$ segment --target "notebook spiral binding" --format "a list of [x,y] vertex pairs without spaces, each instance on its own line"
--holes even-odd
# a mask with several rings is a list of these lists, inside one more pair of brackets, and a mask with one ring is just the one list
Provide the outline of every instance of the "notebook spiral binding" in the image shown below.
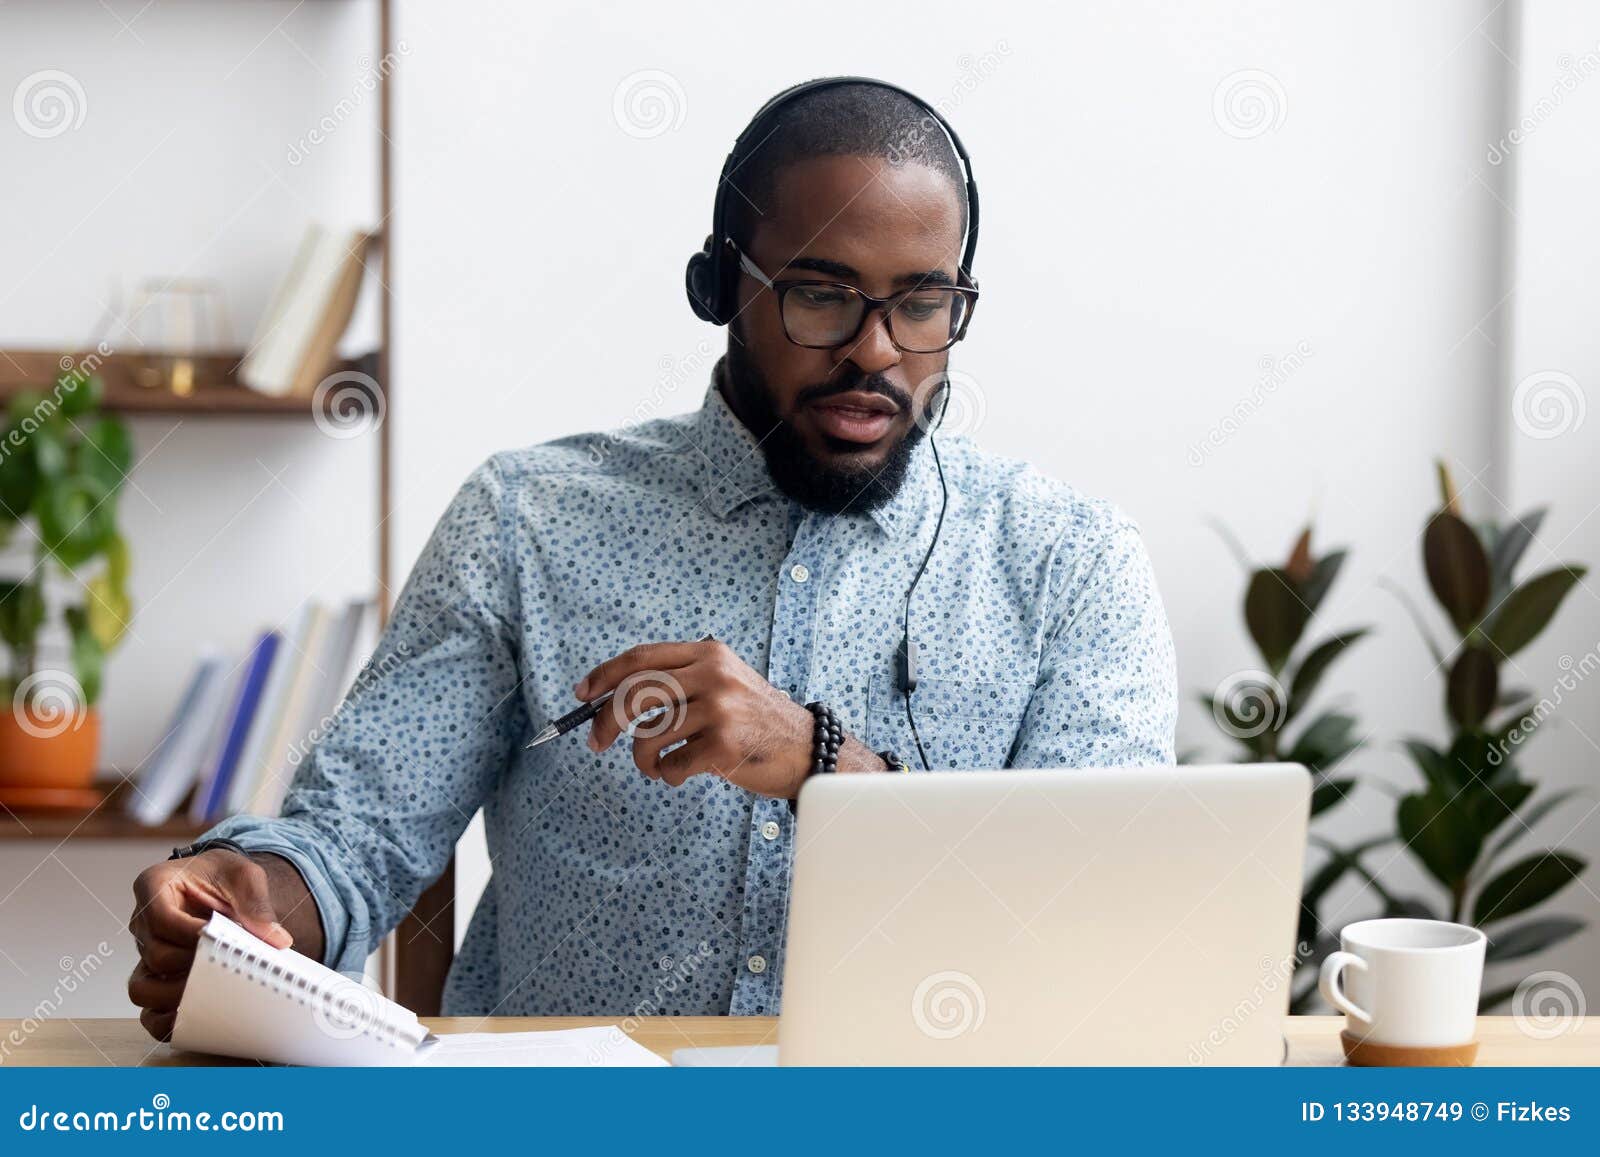
[[270,957],[234,941],[206,937],[212,961],[299,1003],[312,1008],[320,1027],[336,1035],[351,1037],[365,1035],[394,1048],[414,1049],[427,1033],[414,1015],[385,997],[337,973],[332,974],[361,994],[353,1009],[339,1006],[339,991],[315,978],[284,966],[281,960]]

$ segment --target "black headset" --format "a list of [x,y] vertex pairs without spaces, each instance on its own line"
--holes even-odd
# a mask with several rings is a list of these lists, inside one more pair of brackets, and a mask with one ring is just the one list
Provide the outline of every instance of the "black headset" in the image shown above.
[[979,211],[978,191],[970,159],[956,132],[936,108],[909,91],[889,83],[865,77],[843,76],[801,82],[783,91],[764,104],[737,139],[722,168],[714,199],[712,230],[701,250],[689,257],[684,281],[690,306],[698,317],[719,326],[730,324],[736,312],[738,267],[727,232],[727,191],[734,173],[776,128],[776,119],[787,105],[804,96],[844,85],[866,85],[897,93],[920,107],[943,130],[963,167],[967,212],[967,231],[957,279],[964,285],[978,288],[972,273],[978,239]]
[[[957,281],[971,288],[978,288],[972,272],[978,239],[979,199],[971,161],[957,133],[936,108],[904,88],[871,78],[846,76],[805,81],[781,92],[764,104],[737,139],[723,166],[714,198],[712,231],[701,250],[689,257],[684,278],[689,304],[698,317],[719,326],[730,324],[736,314],[738,265],[726,227],[726,191],[734,173],[776,128],[775,120],[785,106],[803,96],[843,85],[868,85],[899,94],[923,109],[946,135],[963,168],[967,209],[967,231]],[[937,544],[948,505],[948,488],[932,429],[928,436],[941,488],[941,503],[933,537],[906,592],[902,623],[903,633],[896,655],[896,679],[904,699],[906,717],[924,770],[932,770],[912,713],[911,697],[918,683],[919,651],[909,632],[910,602]],[[942,423],[949,401],[948,383],[934,430]]]

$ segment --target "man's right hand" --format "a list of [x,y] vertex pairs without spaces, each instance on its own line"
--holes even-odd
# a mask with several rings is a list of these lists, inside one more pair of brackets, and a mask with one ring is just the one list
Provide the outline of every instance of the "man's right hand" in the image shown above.
[[295,939],[279,920],[273,901],[273,879],[261,862],[228,850],[214,849],[189,858],[165,861],[144,870],[134,882],[135,910],[128,927],[138,947],[139,961],[128,981],[129,998],[142,1009],[140,1022],[157,1040],[168,1040],[202,929],[213,911],[222,913],[273,946],[289,948]]

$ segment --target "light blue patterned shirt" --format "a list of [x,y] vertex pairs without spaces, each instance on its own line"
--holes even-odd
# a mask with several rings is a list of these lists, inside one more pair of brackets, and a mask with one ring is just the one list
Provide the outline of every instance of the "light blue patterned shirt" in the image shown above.
[[[304,876],[321,913],[330,967],[354,971],[443,869],[468,821],[483,808],[493,872],[447,980],[443,1012],[458,1015],[777,1014],[795,822],[790,806],[702,774],[675,789],[639,774],[626,739],[598,756],[585,746],[587,727],[530,751],[522,746],[541,723],[574,708],[573,684],[595,664],[638,643],[716,637],[797,701],[826,700],[865,744],[918,761],[893,668],[907,586],[932,537],[940,491],[926,440],[915,449],[901,492],[871,513],[832,516],[809,512],[774,489],[757,443],[713,386],[698,413],[495,455],[468,478],[423,550],[370,664],[294,780],[280,819],[234,816],[208,832],[289,858]],[[934,768],[1063,768],[1171,763],[1177,705],[1172,641],[1147,556],[1134,525],[1113,507],[955,437],[938,436],[950,493],[942,534],[910,610],[922,666],[912,708]]]

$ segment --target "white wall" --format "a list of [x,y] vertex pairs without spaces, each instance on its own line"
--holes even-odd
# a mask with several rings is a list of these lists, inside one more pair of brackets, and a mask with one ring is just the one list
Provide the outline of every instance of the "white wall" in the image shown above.
[[[986,412],[979,441],[1123,504],[1144,526],[1174,626],[1186,699],[1180,744],[1225,751],[1192,696],[1252,662],[1239,611],[1243,577],[1206,520],[1221,518],[1263,559],[1281,559],[1302,522],[1315,516],[1320,544],[1348,544],[1355,553],[1325,612],[1328,626],[1373,623],[1381,633],[1346,660],[1330,687],[1370,728],[1370,748],[1352,763],[1368,779],[1415,782],[1395,743],[1404,734],[1442,734],[1442,682],[1380,575],[1425,598],[1417,535],[1436,500],[1431,461],[1439,454],[1498,488],[1516,470],[1518,501],[1553,498],[1574,522],[1588,513],[1569,471],[1531,477],[1504,457],[1501,438],[1508,167],[1488,164],[1484,146],[1503,132],[1516,8],[1486,1],[1298,6],[1213,2],[1196,4],[924,5],[910,22],[898,8],[827,3],[813,23],[780,6],[648,5],[514,4],[400,5],[401,33],[414,47],[399,81],[398,219],[399,564],[409,565],[460,479],[490,450],[695,407],[722,335],[692,318],[681,297],[682,261],[706,234],[715,175],[734,136],[765,97],[799,78],[852,71],[880,75],[942,102],[972,152],[983,192],[982,311],[952,364],[977,380]],[[659,132],[626,131],[613,109],[619,87],[651,71],[666,102]],[[1392,830],[1391,798],[1368,788],[1332,818],[1336,835]],[[1562,266],[1565,328],[1593,342],[1592,305],[1575,265]],[[1215,106],[1225,78],[1234,79],[1267,99],[1265,132]],[[1556,250],[1595,184],[1563,181],[1543,244]],[[465,912],[486,878],[481,838],[465,844],[459,889]],[[1600,990],[1600,955],[1592,936],[1558,962]],[[1574,114],[1551,164],[1571,164],[1598,121]],[[1337,894],[1330,919],[1366,915],[1370,898]],[[1388,869],[1404,891],[1425,886],[1407,861]],[[1600,826],[1591,823],[1570,841],[1600,851]],[[1593,559],[1599,551],[1575,538],[1565,553]]]
[[[226,290],[235,343],[247,341],[307,222],[377,223],[376,104],[367,97],[350,106],[326,141],[292,163],[294,145],[354,91],[372,64],[377,24],[372,0],[303,5],[284,0],[226,5],[190,0],[108,4],[23,0],[0,10],[0,347],[76,348],[91,345],[119,283],[124,306],[148,278],[215,278]],[[347,598],[376,589],[375,440],[325,438],[311,422],[141,418],[132,421],[138,463],[120,499],[120,518],[132,548],[134,620],[127,640],[107,666],[103,707],[104,765],[132,771],[157,742],[200,647],[210,643],[238,655],[262,627],[281,622],[307,597]],[[118,955],[74,992],[62,1012],[80,1016],[131,1015],[123,988],[132,962],[126,931],[133,875],[168,851],[168,844],[0,843],[0,1017],[25,1015],[58,981],[58,957],[81,959],[105,938]],[[13,114],[15,94],[46,69],[68,73],[82,122],[55,135],[31,136]],[[103,335],[117,351],[134,350],[155,331],[113,329]],[[21,534],[1,561],[10,575],[27,552]]]
[[[1600,341],[1595,275],[1600,268],[1600,219],[1593,209],[1600,168],[1600,9],[1585,0],[1530,0],[1525,4],[1515,110],[1503,127],[1521,132],[1521,143],[1495,142],[1515,165],[1513,335],[1499,410],[1509,459],[1503,505],[1518,512],[1547,502],[1553,509],[1529,555],[1529,574],[1570,562],[1587,562],[1592,573],[1571,595],[1548,635],[1515,658],[1517,681],[1556,705],[1560,716],[1524,749],[1523,766],[1553,787],[1584,787],[1585,796],[1557,812],[1535,830],[1545,842],[1577,848],[1595,862],[1600,814],[1595,789],[1600,762],[1600,551]],[[1600,999],[1600,876],[1593,869],[1551,907],[1590,919],[1591,927],[1553,967],[1575,966],[1592,1010]],[[1506,515],[1494,496],[1479,494],[1482,510]]]

